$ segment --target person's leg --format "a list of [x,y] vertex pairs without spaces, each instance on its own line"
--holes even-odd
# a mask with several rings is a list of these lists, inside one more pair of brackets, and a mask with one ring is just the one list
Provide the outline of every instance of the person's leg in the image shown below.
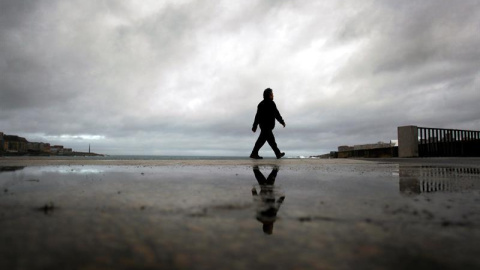
[[278,147],[277,148],[277,143],[276,143],[274,135],[272,130],[269,130],[268,134],[266,131],[266,139],[268,143],[271,147],[277,157],[278,157],[282,154],[281,153]]
[[278,167],[274,167],[269,175],[266,180],[266,183],[269,185],[274,185],[275,181],[278,171]]
[[258,153],[261,148],[265,143],[267,141],[267,137],[264,131],[262,130],[257,140],[250,156],[250,157],[254,158],[255,157],[259,157]]
[[260,170],[258,166],[254,166],[256,167],[253,167],[253,171],[256,179],[259,185],[265,185],[267,181],[267,180],[263,174]]

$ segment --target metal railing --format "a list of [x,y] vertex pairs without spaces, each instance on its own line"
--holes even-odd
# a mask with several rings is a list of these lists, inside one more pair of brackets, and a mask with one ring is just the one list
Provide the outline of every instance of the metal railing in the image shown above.
[[430,128],[422,127],[418,127],[418,135],[419,139],[418,144],[418,152],[420,157],[441,157],[454,156],[476,156],[476,157],[480,156],[480,131],[461,130],[451,129]]

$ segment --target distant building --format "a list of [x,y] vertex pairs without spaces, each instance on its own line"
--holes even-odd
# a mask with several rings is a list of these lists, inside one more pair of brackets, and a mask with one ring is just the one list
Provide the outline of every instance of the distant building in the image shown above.
[[0,132],[0,154],[3,155],[7,154],[8,155],[28,154],[33,155],[73,155],[74,152],[72,148],[66,148],[62,145],[55,145],[51,146],[50,143],[38,142],[30,142],[26,139],[22,137],[15,135],[7,135],[3,132]]
[[31,151],[40,151],[44,148],[43,147],[44,144],[40,142],[28,142],[27,147],[28,150]]
[[355,150],[354,149],[354,147],[343,145],[345,146],[339,146],[338,148],[338,152],[342,152]]
[[2,138],[3,144],[3,150],[4,152],[17,153],[27,153],[28,148],[27,146],[28,142],[25,138],[14,135],[6,135],[2,134],[3,140]]
[[36,153],[50,153],[50,144],[41,142],[30,142],[27,144],[27,148],[29,152]]
[[374,144],[373,144],[354,145],[352,150],[365,150],[383,148],[388,148],[393,146],[395,145],[391,143],[393,142],[388,143],[382,142],[378,142]]
[[57,154],[63,154],[63,148],[65,148],[61,145],[53,145],[55,146],[51,146],[50,149],[50,153]]
[[50,143],[45,143],[44,148],[45,152],[46,152],[50,153],[50,149],[51,149]]
[[341,158],[349,158],[354,157],[358,158],[365,157],[363,158],[384,157],[391,157],[398,156],[398,144],[396,140],[393,140],[388,143],[380,142],[372,144],[366,144],[350,146],[346,146],[346,145],[338,147],[338,152],[336,157]]
[[0,132],[0,153],[3,152],[4,152],[4,133],[2,132]]

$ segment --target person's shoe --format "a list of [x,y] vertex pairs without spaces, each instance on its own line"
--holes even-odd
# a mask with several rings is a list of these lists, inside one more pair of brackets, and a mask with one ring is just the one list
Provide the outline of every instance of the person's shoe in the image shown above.
[[251,154],[250,157],[250,158],[255,159],[262,159],[264,158],[258,155],[259,154],[255,155]]
[[284,155],[285,157],[285,153],[283,152],[281,153],[278,155],[277,154],[277,159],[279,159],[283,157]]

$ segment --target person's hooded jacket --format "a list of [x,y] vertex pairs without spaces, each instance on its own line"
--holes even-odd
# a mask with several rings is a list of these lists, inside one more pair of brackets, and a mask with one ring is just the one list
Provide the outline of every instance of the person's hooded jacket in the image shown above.
[[254,121],[253,125],[252,130],[256,130],[258,124],[262,130],[268,129],[273,130],[275,126],[275,120],[278,120],[283,126],[285,123],[276,106],[275,102],[268,97],[264,92],[264,100],[259,103],[257,107],[257,112]]

